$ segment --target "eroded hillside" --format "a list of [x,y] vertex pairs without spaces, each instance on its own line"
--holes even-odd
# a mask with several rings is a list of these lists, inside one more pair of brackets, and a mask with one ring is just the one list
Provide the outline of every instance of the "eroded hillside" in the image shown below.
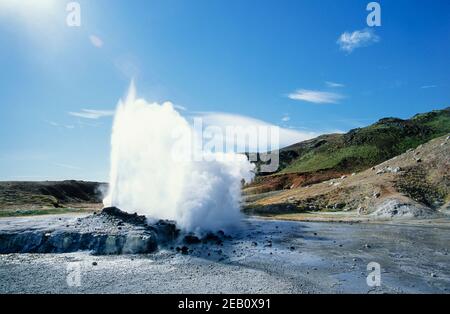
[[340,178],[328,180],[320,183],[292,188],[288,190],[268,193],[259,195],[248,196],[245,211],[252,214],[273,215],[292,213],[319,212],[352,212],[360,216],[369,215],[383,217],[430,217],[449,210],[450,192],[450,137],[445,135],[409,150],[405,153],[388,160],[364,171],[341,176]]

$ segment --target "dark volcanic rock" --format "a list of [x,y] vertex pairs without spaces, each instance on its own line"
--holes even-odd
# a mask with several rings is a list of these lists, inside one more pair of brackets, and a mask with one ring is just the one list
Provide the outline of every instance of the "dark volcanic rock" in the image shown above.
[[221,245],[223,242],[223,240],[217,235],[211,232],[209,232],[202,238],[202,242],[205,243],[213,242],[217,244],[217,245]]
[[156,225],[148,225],[145,217],[126,213],[116,208],[112,207],[104,209],[100,215],[92,215],[81,218],[65,218],[43,217],[40,226],[33,218],[21,224],[12,226],[0,231],[0,254],[13,253],[62,253],[80,251],[90,251],[94,254],[138,254],[154,252],[158,247],[158,243],[166,239],[167,234],[173,235],[173,230],[176,230],[175,225],[169,222],[164,223],[160,222]]
[[181,246],[181,253],[184,254],[188,254],[189,252],[189,248],[187,246],[183,246],[182,248]]
[[137,213],[131,214],[125,212],[121,210],[116,207],[107,207],[102,210],[102,215],[111,216],[120,219],[122,224],[126,222],[127,223],[139,225],[145,225],[146,223],[146,217],[137,215]]
[[185,236],[183,241],[185,242],[183,243],[190,244],[196,244],[201,243],[201,241],[197,236],[190,234],[189,234]]
[[167,243],[173,241],[179,237],[180,231],[181,230],[177,229],[176,224],[174,221],[164,220],[160,220],[154,224],[151,225],[151,227],[158,235],[158,242],[161,243]]

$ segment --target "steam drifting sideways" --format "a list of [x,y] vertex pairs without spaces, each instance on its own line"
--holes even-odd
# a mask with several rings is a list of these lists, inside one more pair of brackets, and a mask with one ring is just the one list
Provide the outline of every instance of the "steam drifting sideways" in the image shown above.
[[103,202],[105,206],[115,206],[131,213],[136,212],[149,218],[175,220],[179,227],[187,231],[198,232],[216,231],[220,229],[226,230],[237,225],[240,220],[240,211],[239,207],[242,180],[249,182],[253,177],[254,165],[249,162],[246,156],[242,154],[201,151],[201,156],[193,157],[191,153],[194,140],[199,136],[185,118],[178,113],[170,102],[166,102],[161,105],[157,103],[149,103],[145,100],[136,98],[136,90],[132,82],[125,101],[119,101],[114,120],[111,139],[110,184],[108,194]]

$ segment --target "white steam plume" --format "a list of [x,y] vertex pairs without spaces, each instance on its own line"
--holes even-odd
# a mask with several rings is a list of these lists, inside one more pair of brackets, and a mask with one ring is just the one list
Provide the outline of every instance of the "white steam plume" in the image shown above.
[[[238,223],[240,216],[239,203],[241,195],[241,180],[250,181],[253,176],[253,166],[244,155],[204,153],[210,158],[194,161],[190,158],[180,158],[176,153],[176,149],[189,144],[193,131],[192,126],[176,111],[171,103],[167,102],[160,105],[156,103],[148,103],[143,99],[137,99],[134,84],[132,83],[126,100],[119,102],[115,115],[111,139],[111,154],[110,185],[108,194],[104,201],[104,206],[115,206],[125,211],[139,213],[151,218],[175,220],[179,226],[187,231],[202,232],[229,228]],[[228,157],[226,158],[211,158],[211,154],[215,157]]]

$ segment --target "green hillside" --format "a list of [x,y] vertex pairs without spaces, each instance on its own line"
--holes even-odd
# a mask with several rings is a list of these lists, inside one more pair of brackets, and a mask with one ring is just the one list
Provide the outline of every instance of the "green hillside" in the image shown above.
[[418,115],[406,120],[395,118],[385,118],[367,127],[352,130],[345,134],[335,134],[322,136],[315,139],[299,143],[280,150],[280,168],[278,174],[315,172],[321,170],[329,170],[349,172],[358,171],[365,169],[391,158],[428,141],[433,138],[450,133],[450,106],[448,108]]

